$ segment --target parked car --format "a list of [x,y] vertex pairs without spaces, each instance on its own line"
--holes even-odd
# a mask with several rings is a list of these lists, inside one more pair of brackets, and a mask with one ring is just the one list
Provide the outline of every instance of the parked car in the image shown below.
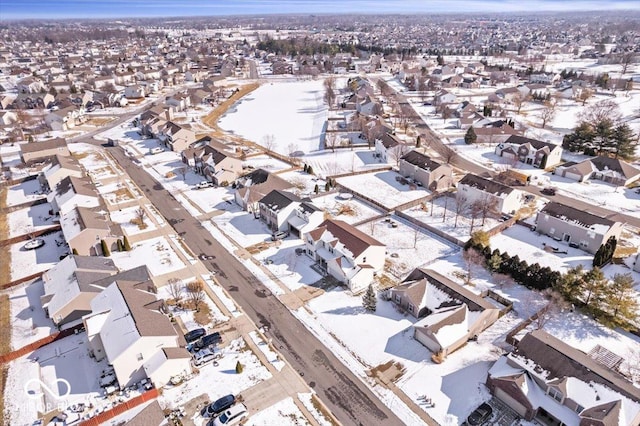
[[222,412],[228,409],[235,404],[236,399],[234,395],[231,394],[224,396],[213,402],[201,410],[201,415],[204,417],[213,417]]
[[238,423],[242,420],[246,418],[248,414],[247,409],[245,405],[241,403],[233,406],[226,410],[219,416],[208,423],[208,426],[225,426],[234,425]]
[[191,343],[199,339],[204,336],[206,332],[204,328],[199,328],[192,330],[184,334],[185,339],[187,343]]
[[219,332],[215,332],[205,336],[201,338],[201,339],[194,343],[194,348],[197,350],[208,347],[215,344],[222,342],[222,338]]
[[208,348],[204,348],[194,354],[193,359],[193,364],[196,366],[200,366],[209,362],[215,359],[216,355],[213,350]]
[[289,232],[285,231],[276,231],[278,232],[273,233],[271,237],[271,240],[274,241],[285,239],[289,234]]
[[541,190],[541,193],[546,195],[550,195],[551,196],[556,195],[556,188],[550,187],[545,187],[545,188]]
[[160,147],[153,147],[155,148],[151,148],[149,152],[151,153],[149,154],[157,154],[165,151],[164,150],[164,149]]
[[482,425],[491,417],[493,410],[491,406],[487,403],[483,403],[469,415],[467,419],[467,423],[472,426]]
[[201,182],[200,182],[195,185],[195,189],[202,189],[212,187],[215,185],[212,182],[208,181],[203,181]]

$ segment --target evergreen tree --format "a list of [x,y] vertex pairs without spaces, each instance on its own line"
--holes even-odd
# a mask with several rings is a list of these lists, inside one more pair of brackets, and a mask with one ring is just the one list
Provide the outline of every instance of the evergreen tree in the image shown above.
[[441,66],[445,65],[445,63],[444,59],[442,55],[438,54],[436,60],[438,65]]
[[614,150],[614,143],[612,138],[613,134],[613,122],[609,119],[604,119],[595,124],[595,140],[597,144],[597,151],[599,155],[604,152],[608,152]]
[[583,286],[582,290],[585,300],[584,299],[585,306],[590,307],[597,306],[602,302],[606,295],[607,285],[607,280],[600,268],[594,267],[593,269],[585,273],[583,277]]
[[307,168],[307,173],[309,174],[313,174],[313,170],[311,165],[308,165]]
[[319,187],[317,183],[314,188],[314,193],[317,194],[319,193]]
[[237,374],[241,374],[243,372],[244,368],[243,364],[239,361],[237,361],[235,369]]
[[464,142],[468,145],[476,143],[477,139],[477,136],[473,127],[469,127],[464,137]]
[[608,290],[608,296],[604,300],[604,305],[609,314],[612,316],[612,325],[621,327],[628,330],[631,323],[637,322],[638,316],[638,302],[636,298],[636,293],[634,287],[634,280],[630,273],[624,274],[615,274],[612,282]]
[[502,264],[502,259],[500,253],[497,249],[495,249],[487,260],[486,263],[487,269],[492,272],[497,272],[500,268],[501,262]]
[[487,232],[479,230],[472,233],[470,238],[466,244],[464,248],[474,248],[482,251],[485,247],[489,246],[490,238]]
[[72,254],[74,255],[78,255],[78,252],[76,248],[73,248],[72,250]]
[[594,146],[595,133],[591,124],[584,122],[582,122],[575,128],[573,132],[564,136],[562,145],[564,149],[566,149],[571,152],[583,152],[586,148]]
[[331,187],[330,189],[330,184],[328,180],[325,185],[325,192],[326,192],[330,191]]
[[108,257],[111,255],[107,242],[103,239],[99,241],[100,242],[102,250],[103,256]]
[[125,251],[131,251],[132,248],[131,248],[130,244],[126,235],[125,235],[123,239],[123,246]]
[[634,135],[632,130],[627,123],[621,123],[613,129],[612,134],[615,156],[616,158],[620,157],[624,159],[632,159],[635,155],[636,144],[634,142]]
[[365,293],[362,298],[362,302],[363,306],[366,310],[371,312],[375,312],[377,308],[377,298],[374,290],[372,284],[369,284]]
[[606,243],[601,245],[595,254],[592,265],[595,267],[601,267],[605,265],[610,262],[613,257],[617,244],[617,240],[613,236],[608,239]]
[[585,272],[583,266],[580,264],[568,270],[558,281],[556,285],[556,290],[560,292],[568,301],[576,301],[580,295],[583,287],[583,277]]
[[303,167],[303,170],[306,174],[308,170],[308,167],[306,163],[305,163]]

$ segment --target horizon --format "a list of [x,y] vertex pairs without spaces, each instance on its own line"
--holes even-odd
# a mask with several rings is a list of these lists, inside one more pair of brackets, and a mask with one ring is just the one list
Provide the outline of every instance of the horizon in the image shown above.
[[495,1],[479,0],[354,0],[350,1],[334,0],[219,0],[210,1],[185,0],[177,7],[175,1],[165,0],[69,0],[62,2],[52,2],[44,0],[4,0],[0,10],[0,21],[10,21],[52,19],[58,20],[75,19],[101,19],[207,17],[246,17],[263,15],[299,15],[304,14],[335,15],[358,14],[366,15],[387,14],[405,15],[442,14],[470,14],[576,12],[582,12],[640,10],[640,2],[629,0],[598,1],[584,0],[572,0],[560,2],[549,0],[499,0]]

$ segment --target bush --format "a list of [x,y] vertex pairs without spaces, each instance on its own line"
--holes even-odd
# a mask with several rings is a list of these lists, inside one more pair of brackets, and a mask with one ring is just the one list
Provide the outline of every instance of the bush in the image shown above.
[[238,361],[235,368],[237,374],[241,374],[243,372],[244,366],[240,363],[242,362]]
[[100,242],[102,250],[103,256],[108,257],[111,255],[107,242],[103,239],[99,241]]
[[123,239],[123,246],[125,251],[131,251],[131,247],[127,237],[126,234]]
[[78,252],[76,248],[73,248],[72,250],[72,254],[74,255],[78,255]]

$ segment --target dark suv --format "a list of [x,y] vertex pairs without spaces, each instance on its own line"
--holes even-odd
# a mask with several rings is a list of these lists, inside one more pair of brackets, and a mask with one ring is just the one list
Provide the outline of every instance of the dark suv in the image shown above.
[[547,187],[541,190],[542,195],[543,194],[552,196],[556,194],[556,189],[552,187]]
[[212,417],[222,412],[230,407],[234,404],[236,399],[234,395],[230,394],[220,398],[207,406],[201,410],[201,415],[204,417]]
[[491,406],[487,403],[483,403],[470,414],[467,419],[467,423],[472,426],[481,425],[485,423],[491,417],[493,410]]
[[204,336],[206,332],[204,328],[199,328],[190,331],[184,334],[185,339],[187,343],[191,343],[199,339]]
[[199,350],[210,346],[222,342],[222,338],[220,332],[214,332],[214,333],[207,335],[203,337],[194,344],[194,349]]

